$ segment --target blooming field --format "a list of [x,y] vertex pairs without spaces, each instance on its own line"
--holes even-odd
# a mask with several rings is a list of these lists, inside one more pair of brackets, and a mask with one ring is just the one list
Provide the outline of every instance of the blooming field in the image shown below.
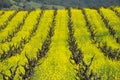
[[82,9],[77,9],[69,8],[71,9],[51,10],[42,10],[38,9],[29,11],[25,10],[0,10],[0,80],[120,80],[120,7],[115,7],[107,8],[101,7],[103,8],[95,9],[86,8]]

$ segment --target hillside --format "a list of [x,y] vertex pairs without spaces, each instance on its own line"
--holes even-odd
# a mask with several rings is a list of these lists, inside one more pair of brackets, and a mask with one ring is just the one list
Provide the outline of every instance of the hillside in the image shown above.
[[31,10],[0,10],[0,80],[120,80],[120,7],[116,6],[117,7],[110,7],[106,8],[102,7],[98,9],[90,8],[79,9],[77,8],[48,10],[37,9]]
[[120,0],[0,0],[0,8],[6,8],[10,9],[8,8],[15,9],[19,9],[17,8],[22,9],[29,9],[38,8],[47,9],[58,8],[58,9],[66,7],[82,7],[80,8],[87,7],[94,7],[98,8],[102,6],[109,7],[107,6],[111,6],[120,5]]

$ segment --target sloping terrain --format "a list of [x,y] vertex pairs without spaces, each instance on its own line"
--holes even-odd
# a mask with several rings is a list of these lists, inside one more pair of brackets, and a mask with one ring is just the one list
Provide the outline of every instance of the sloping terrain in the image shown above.
[[57,10],[44,10],[40,9],[30,10],[29,11],[25,10],[0,10],[0,80],[120,80],[120,7],[112,7],[106,8],[102,7],[98,9],[82,8],[84,9],[73,9],[73,8]]
[[0,8],[11,9],[32,9],[36,8],[47,9],[52,9],[57,8],[59,9],[68,7],[72,7],[76,8],[80,7],[78,8],[93,7],[98,8],[104,6],[104,7],[113,6],[120,6],[120,0],[0,0]]

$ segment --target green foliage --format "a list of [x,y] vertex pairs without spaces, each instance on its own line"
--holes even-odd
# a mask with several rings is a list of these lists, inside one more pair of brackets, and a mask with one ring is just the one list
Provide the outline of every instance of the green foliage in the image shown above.
[[[65,7],[77,7],[75,8],[80,7],[95,7],[97,8],[103,6],[107,7],[108,6],[120,5],[120,1],[118,0],[106,0],[108,1],[102,0],[90,0],[92,1],[86,0],[0,0],[0,8],[6,8],[10,9],[8,8],[15,9],[30,9],[37,8],[48,9],[52,9],[54,7],[59,9]],[[20,5],[23,4],[23,6]]]

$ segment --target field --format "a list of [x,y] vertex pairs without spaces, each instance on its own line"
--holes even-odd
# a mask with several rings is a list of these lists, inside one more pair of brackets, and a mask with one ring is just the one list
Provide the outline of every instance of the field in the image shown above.
[[0,80],[120,80],[120,7],[116,6],[117,7],[110,7],[106,8],[102,7],[98,9],[91,8],[75,9],[71,8],[67,9],[51,10],[42,10],[38,9],[34,10],[0,10]]

